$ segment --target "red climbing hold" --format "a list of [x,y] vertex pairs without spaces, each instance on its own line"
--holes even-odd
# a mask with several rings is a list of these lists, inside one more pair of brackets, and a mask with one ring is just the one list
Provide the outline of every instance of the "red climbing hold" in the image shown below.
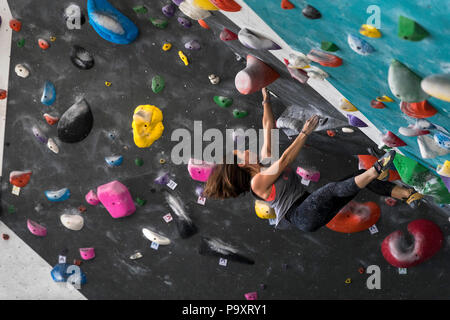
[[31,177],[32,171],[12,171],[10,174],[10,176],[9,180],[11,184],[17,187],[21,188],[26,186],[29,182]]
[[374,100],[372,100],[370,104],[372,108],[378,109],[382,109],[386,108],[385,104],[383,102],[379,101],[378,102],[375,98]]
[[397,200],[391,197],[386,197],[385,200],[385,202],[387,205],[392,207],[396,205],[397,201]]
[[0,89],[0,100],[2,100],[6,99],[7,95],[7,91],[2,89]]
[[10,238],[8,234],[2,234],[3,241],[4,240],[8,240]]
[[12,30],[17,31],[15,32],[20,32],[22,25],[23,24],[19,21],[15,19],[11,19],[13,20],[10,20],[9,24]]
[[48,49],[50,45],[49,44],[46,40],[42,39],[39,39],[38,42],[39,47],[44,50]]
[[407,229],[413,238],[413,245],[408,244],[402,231],[398,230],[392,233],[383,240],[381,247],[382,253],[387,262],[396,267],[401,268],[408,268],[419,264],[430,258],[441,249],[443,241],[443,234],[439,227],[431,221],[424,219],[418,219],[409,223]]
[[[370,155],[358,155],[359,164],[359,168],[362,169],[367,170],[371,168],[378,159],[374,156]],[[389,173],[389,181],[393,181],[400,180],[400,176],[396,170],[391,170],[390,168]]]
[[206,29],[210,29],[209,25],[202,19],[199,19],[198,22],[200,26]]
[[241,10],[241,6],[233,0],[211,0],[209,1],[221,10],[229,12],[237,12]]
[[44,117],[47,122],[49,125],[53,125],[57,123],[59,120],[59,118],[57,117],[52,116],[46,113],[45,115],[44,113]]
[[388,131],[382,138],[383,143],[389,147],[399,147],[406,146],[407,144],[397,136],[393,133],[390,131]]
[[326,131],[328,136],[333,137],[336,135],[336,131],[334,130],[328,130]]
[[223,41],[232,41],[238,39],[238,35],[233,32],[230,30],[226,28],[224,28],[220,34],[220,39]]
[[295,6],[288,0],[282,0],[281,3],[281,8],[285,10],[289,10],[295,8]]
[[323,66],[332,67],[338,67],[342,65],[342,59],[332,54],[313,49],[307,54],[307,58]]
[[337,232],[346,233],[353,233],[362,231],[368,229],[376,223],[380,217],[380,207],[374,202],[358,203],[352,200],[350,203],[340,210],[340,211],[326,226],[330,229]]
[[401,111],[407,115],[414,118],[426,118],[431,117],[437,113],[437,110],[426,100],[424,100],[424,101],[416,103],[409,103],[402,101],[400,107],[401,107]]
[[235,85],[238,91],[243,94],[250,94],[258,91],[267,86],[273,82],[281,76],[273,69],[265,63],[259,59],[251,55],[247,55],[247,64],[246,68],[242,70],[236,75],[235,80]]

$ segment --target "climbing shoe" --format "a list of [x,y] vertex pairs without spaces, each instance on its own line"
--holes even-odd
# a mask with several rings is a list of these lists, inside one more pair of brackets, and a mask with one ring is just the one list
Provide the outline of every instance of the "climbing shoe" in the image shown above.
[[420,200],[424,198],[424,196],[413,189],[412,188],[410,196],[406,199],[406,203],[413,208],[415,208],[419,206]]
[[396,154],[395,150],[390,150],[392,151],[387,152],[384,156],[377,160],[373,166],[378,173],[379,175],[378,180],[386,181],[389,177],[389,168],[391,165],[394,159]]

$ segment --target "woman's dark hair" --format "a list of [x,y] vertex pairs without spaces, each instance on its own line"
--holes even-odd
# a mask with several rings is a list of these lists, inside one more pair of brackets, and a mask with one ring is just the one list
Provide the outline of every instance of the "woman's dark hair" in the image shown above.
[[233,198],[237,197],[241,194],[250,191],[251,175],[247,170],[238,166],[238,160],[235,155],[233,164],[227,164],[224,158],[223,164],[217,164],[209,177],[202,195],[211,198],[220,199]]

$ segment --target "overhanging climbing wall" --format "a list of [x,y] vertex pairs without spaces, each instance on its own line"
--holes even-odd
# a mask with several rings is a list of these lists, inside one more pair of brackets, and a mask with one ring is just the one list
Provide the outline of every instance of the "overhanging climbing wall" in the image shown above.
[[[294,49],[307,54],[313,49],[320,50],[322,41],[327,41],[336,44],[339,50],[331,53],[342,58],[343,64],[337,68],[323,67],[330,76],[327,80],[349,100],[384,134],[390,130],[408,144],[398,149],[404,154],[418,161],[434,172],[437,166],[450,159],[449,154],[432,158],[423,158],[419,149],[417,138],[404,136],[398,133],[399,128],[414,124],[416,120],[402,112],[399,105],[401,100],[393,95],[388,84],[388,72],[391,61],[395,58],[421,77],[425,77],[435,74],[450,73],[449,54],[450,33],[448,13],[450,9],[450,3],[446,0],[405,2],[400,0],[392,1],[315,1],[291,0],[294,8],[287,10],[282,9],[280,1],[244,0],[246,4],[287,43]],[[399,16],[405,16],[419,24],[430,34],[421,41],[409,41],[398,37]],[[438,112],[426,120],[450,130],[450,103],[430,96],[428,101]],[[366,55],[358,54],[349,47],[348,34],[356,35],[370,44],[374,49],[373,53]],[[362,24],[380,22],[381,38],[367,38],[358,33]],[[386,109],[378,109],[371,107],[371,101],[384,94],[393,98],[395,102],[385,103]],[[301,12],[308,4],[314,7],[321,13],[321,17],[316,19],[308,19]],[[375,12],[379,12],[379,20],[370,19]]]

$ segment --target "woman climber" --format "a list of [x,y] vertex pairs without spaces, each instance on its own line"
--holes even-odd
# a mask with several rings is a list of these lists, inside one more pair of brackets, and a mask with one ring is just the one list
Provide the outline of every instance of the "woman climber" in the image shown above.
[[[320,118],[316,115],[306,121],[300,133],[278,160],[269,166],[265,166],[259,162],[250,160],[256,157],[249,150],[243,151],[234,150],[234,164],[217,164],[210,176],[205,186],[204,195],[211,198],[222,199],[238,196],[250,190],[255,198],[265,201],[275,210],[276,216],[275,227],[282,223],[286,226],[286,221],[303,231],[312,232],[327,224],[333,217],[363,189],[366,188],[379,195],[388,196],[405,201],[411,205],[416,204],[423,196],[412,189],[399,186],[387,181],[388,172],[395,155],[395,151],[390,151],[383,156],[369,170],[361,170],[352,176],[340,181],[328,183],[312,193],[307,192],[299,177],[290,165],[296,158],[309,136],[318,125]],[[271,157],[271,129],[276,129],[267,88],[262,88],[264,113],[262,121],[264,132],[264,143],[261,150],[261,158]]]

